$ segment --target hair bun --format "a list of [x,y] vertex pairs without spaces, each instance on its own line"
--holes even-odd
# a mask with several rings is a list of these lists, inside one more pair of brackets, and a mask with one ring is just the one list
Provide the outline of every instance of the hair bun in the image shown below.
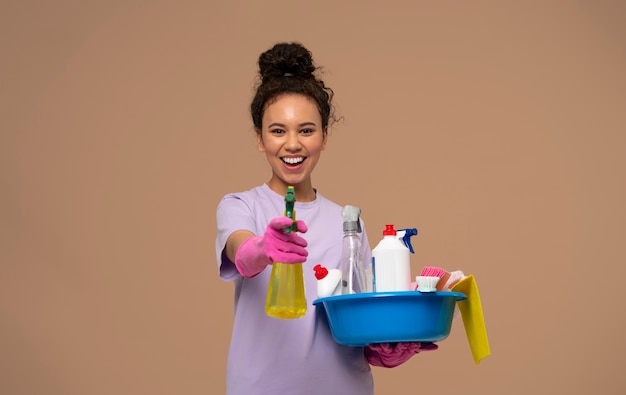
[[258,63],[259,65],[259,70],[262,81],[274,78],[281,78],[285,76],[292,76],[302,78],[314,78],[313,74],[316,68],[314,66],[311,52],[299,43],[279,43],[260,55]]

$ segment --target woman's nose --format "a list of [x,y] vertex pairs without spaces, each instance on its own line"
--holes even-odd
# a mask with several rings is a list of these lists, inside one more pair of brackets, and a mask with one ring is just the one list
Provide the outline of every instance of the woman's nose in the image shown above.
[[301,145],[300,141],[300,137],[298,133],[289,133],[287,136],[287,140],[285,146],[286,149],[291,151],[300,149]]

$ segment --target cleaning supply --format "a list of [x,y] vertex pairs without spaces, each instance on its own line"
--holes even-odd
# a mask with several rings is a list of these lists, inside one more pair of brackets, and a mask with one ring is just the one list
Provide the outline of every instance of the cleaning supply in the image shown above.
[[[288,319],[299,318],[305,315],[307,307],[302,266],[302,263],[290,263],[273,262],[272,269],[266,300],[266,314],[270,317]],[[285,229],[286,234],[297,230],[296,215],[294,207],[296,202],[294,187],[288,186],[285,198],[285,216],[291,218],[293,224]]]
[[317,294],[318,298],[340,295],[342,291],[341,282],[341,271],[338,269],[327,269],[320,264],[316,264],[313,269],[317,280]]
[[456,283],[451,289],[453,292],[461,292],[467,295],[467,300],[456,303],[460,310],[467,337],[475,364],[477,365],[485,358],[490,355],[490,348],[484,319],[484,315],[478,287],[474,276],[470,274]]
[[371,266],[363,261],[361,254],[361,238],[359,234],[362,232],[359,219],[361,211],[358,207],[350,205],[345,205],[342,211],[343,221],[343,232],[344,232],[340,264],[342,281],[342,294],[352,294],[357,293],[372,292],[373,287]]
[[405,291],[409,291],[411,287],[410,258],[410,251],[402,241],[397,238],[397,232],[394,228],[394,224],[387,224],[383,234],[383,238],[372,251],[372,265],[374,276],[374,292]]
[[421,270],[420,276],[432,276],[439,277],[440,279],[436,287],[437,291],[442,291],[445,287],[447,282],[450,277],[450,273],[444,269],[439,267],[430,266],[426,266]]
[[433,292],[438,291],[436,287],[441,278],[434,276],[416,276],[415,280],[417,284],[416,290],[422,292]]

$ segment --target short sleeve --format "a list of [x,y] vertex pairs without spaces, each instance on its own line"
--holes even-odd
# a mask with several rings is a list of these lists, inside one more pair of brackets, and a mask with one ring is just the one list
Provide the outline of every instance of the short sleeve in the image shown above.
[[216,249],[216,255],[219,274],[222,279],[229,281],[234,280],[239,274],[233,262],[229,260],[224,252],[225,245],[228,238],[234,231],[241,230],[246,230],[255,233],[255,220],[250,206],[242,199],[232,194],[224,196],[218,205],[216,215],[217,226]]

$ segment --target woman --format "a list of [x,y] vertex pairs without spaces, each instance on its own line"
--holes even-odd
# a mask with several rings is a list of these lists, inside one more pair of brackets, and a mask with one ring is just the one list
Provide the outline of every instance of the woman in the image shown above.
[[[316,295],[316,280],[312,268],[319,263],[330,269],[339,267],[343,233],[342,207],[324,197],[314,188],[311,176],[328,140],[328,128],[334,119],[332,103],[333,91],[317,76],[311,53],[299,43],[279,43],[259,56],[260,82],[251,105],[251,114],[257,137],[258,150],[265,154],[273,173],[268,182],[248,191],[226,195],[218,205],[216,251],[221,279],[235,282],[235,314],[227,368],[227,394],[373,394],[373,382],[370,365],[392,367],[403,363],[419,351],[438,348],[432,344],[409,343],[372,345],[364,348],[339,345],[333,339],[323,313],[319,314],[311,304]],[[265,302],[271,269],[271,262],[303,263],[308,308],[305,317],[292,320],[276,319],[265,315]],[[295,189],[298,232],[286,233],[282,230],[293,222],[282,214],[285,208],[284,195],[289,185]],[[362,223],[362,255],[366,260],[372,256],[368,240]]]

